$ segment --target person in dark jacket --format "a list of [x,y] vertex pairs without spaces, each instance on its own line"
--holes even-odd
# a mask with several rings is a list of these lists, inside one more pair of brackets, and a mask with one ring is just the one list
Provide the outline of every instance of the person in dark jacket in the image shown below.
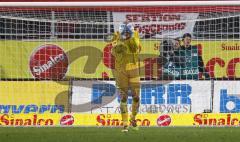
[[179,56],[184,58],[184,65],[181,65],[181,78],[179,79],[192,79],[197,80],[199,79],[199,75],[200,73],[204,75],[205,79],[209,79],[209,74],[206,70],[204,66],[204,63],[202,57],[199,53],[198,47],[195,45],[191,45],[192,37],[190,33],[185,33],[182,38],[183,45],[180,48],[178,52]]

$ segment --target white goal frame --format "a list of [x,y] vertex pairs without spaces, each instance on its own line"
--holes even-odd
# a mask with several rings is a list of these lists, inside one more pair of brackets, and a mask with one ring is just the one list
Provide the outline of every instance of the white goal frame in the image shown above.
[[97,2],[0,2],[0,7],[45,7],[93,7],[112,6],[122,6],[126,7],[135,6],[238,6],[240,5],[240,1],[146,1],[130,1],[126,2],[126,1],[121,2],[117,1],[107,2],[101,2],[95,1]]

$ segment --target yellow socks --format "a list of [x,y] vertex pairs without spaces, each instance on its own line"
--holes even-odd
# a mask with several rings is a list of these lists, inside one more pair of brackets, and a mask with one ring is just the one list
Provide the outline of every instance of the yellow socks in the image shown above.
[[139,101],[134,101],[133,99],[132,108],[132,112],[131,119],[134,120],[135,120],[135,118],[138,112],[139,106]]
[[126,126],[128,125],[128,113],[127,102],[121,102],[120,104],[120,108],[122,117],[123,125]]

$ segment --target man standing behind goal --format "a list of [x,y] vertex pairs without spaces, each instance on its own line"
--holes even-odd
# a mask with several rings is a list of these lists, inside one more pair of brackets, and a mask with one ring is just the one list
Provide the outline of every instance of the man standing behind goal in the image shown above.
[[139,63],[139,53],[141,49],[139,35],[138,31],[134,30],[133,26],[131,24],[125,23],[121,25],[120,24],[119,31],[114,34],[112,41],[113,46],[112,51],[112,53],[115,58],[115,68],[114,75],[116,79],[116,84],[119,90],[120,94],[120,100],[121,98],[120,107],[123,124],[123,132],[127,132],[128,130],[128,111],[127,102],[129,89],[130,89],[132,96],[132,113],[130,117],[130,123],[136,131],[138,128],[136,122],[136,117],[139,107],[139,100],[140,86]]
[[189,79],[198,80],[199,78],[199,74],[201,73],[204,75],[205,79],[209,79],[209,75],[204,66],[203,60],[201,55],[199,55],[198,47],[193,45],[191,45],[192,37],[190,33],[185,33],[182,38],[183,42],[183,44],[180,49],[178,53],[180,54],[177,56],[184,57],[185,59],[184,66],[181,66],[182,73],[181,74],[181,78],[179,79]]

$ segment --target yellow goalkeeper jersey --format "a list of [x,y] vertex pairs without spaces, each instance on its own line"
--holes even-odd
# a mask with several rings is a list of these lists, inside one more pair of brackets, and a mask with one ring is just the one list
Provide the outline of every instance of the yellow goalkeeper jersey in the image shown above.
[[139,55],[141,48],[139,35],[138,31],[134,31],[133,36],[129,39],[125,40],[121,40],[120,37],[120,33],[118,32],[115,33],[112,40],[113,45],[112,52],[112,53],[115,58],[115,63],[116,67],[119,65],[125,65],[129,63],[137,63],[138,61]]

